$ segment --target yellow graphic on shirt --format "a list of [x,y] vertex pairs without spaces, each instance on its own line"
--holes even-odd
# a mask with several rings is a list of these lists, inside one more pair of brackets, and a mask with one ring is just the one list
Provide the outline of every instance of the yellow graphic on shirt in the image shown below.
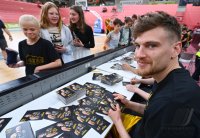
[[26,64],[35,65],[39,65],[44,64],[44,57],[37,56],[27,55],[26,58]]

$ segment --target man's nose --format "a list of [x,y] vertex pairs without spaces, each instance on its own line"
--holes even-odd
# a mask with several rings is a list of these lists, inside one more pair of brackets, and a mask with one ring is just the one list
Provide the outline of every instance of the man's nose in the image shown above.
[[135,57],[138,58],[142,58],[146,56],[145,52],[146,54],[145,49],[145,48],[141,46],[138,48],[136,48],[135,53]]

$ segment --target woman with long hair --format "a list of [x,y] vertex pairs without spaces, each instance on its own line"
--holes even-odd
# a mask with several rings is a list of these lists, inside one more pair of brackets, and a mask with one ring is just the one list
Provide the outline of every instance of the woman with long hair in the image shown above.
[[92,28],[88,25],[86,24],[84,16],[84,13],[81,7],[79,6],[73,6],[71,7],[70,8],[70,28],[73,38],[73,43],[74,45],[73,50],[74,58],[77,59],[84,57],[85,57],[91,54],[90,49],[90,48],[94,48],[95,44],[94,41],[94,37]]

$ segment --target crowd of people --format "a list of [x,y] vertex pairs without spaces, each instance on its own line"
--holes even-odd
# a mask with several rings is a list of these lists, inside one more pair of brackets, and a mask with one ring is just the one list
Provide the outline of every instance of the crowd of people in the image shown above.
[[[54,68],[60,67],[64,64],[80,58],[85,57],[91,54],[90,49],[95,47],[94,37],[92,28],[86,24],[84,16],[84,12],[80,6],[74,6],[70,7],[70,22],[69,27],[62,22],[60,12],[59,14],[59,9],[54,3],[50,2],[46,2],[41,8],[40,18],[39,22],[33,15],[22,15],[19,19],[19,24],[24,34],[28,38],[18,43],[20,44],[18,45],[19,55],[19,61],[15,64],[9,64],[8,67],[15,68],[25,66],[26,74],[27,75]],[[5,60],[7,59],[5,49],[7,46],[6,41],[3,35],[2,28],[0,33],[2,39],[0,42],[3,55]],[[9,36],[10,40],[12,40],[11,34],[6,28],[2,21],[0,23],[1,26]]]

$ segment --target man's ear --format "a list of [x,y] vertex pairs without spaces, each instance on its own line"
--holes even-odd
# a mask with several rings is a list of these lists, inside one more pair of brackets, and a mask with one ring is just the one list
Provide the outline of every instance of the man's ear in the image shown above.
[[172,58],[175,58],[176,57],[181,53],[182,49],[182,43],[180,42],[178,42],[174,44],[173,47],[173,51]]

